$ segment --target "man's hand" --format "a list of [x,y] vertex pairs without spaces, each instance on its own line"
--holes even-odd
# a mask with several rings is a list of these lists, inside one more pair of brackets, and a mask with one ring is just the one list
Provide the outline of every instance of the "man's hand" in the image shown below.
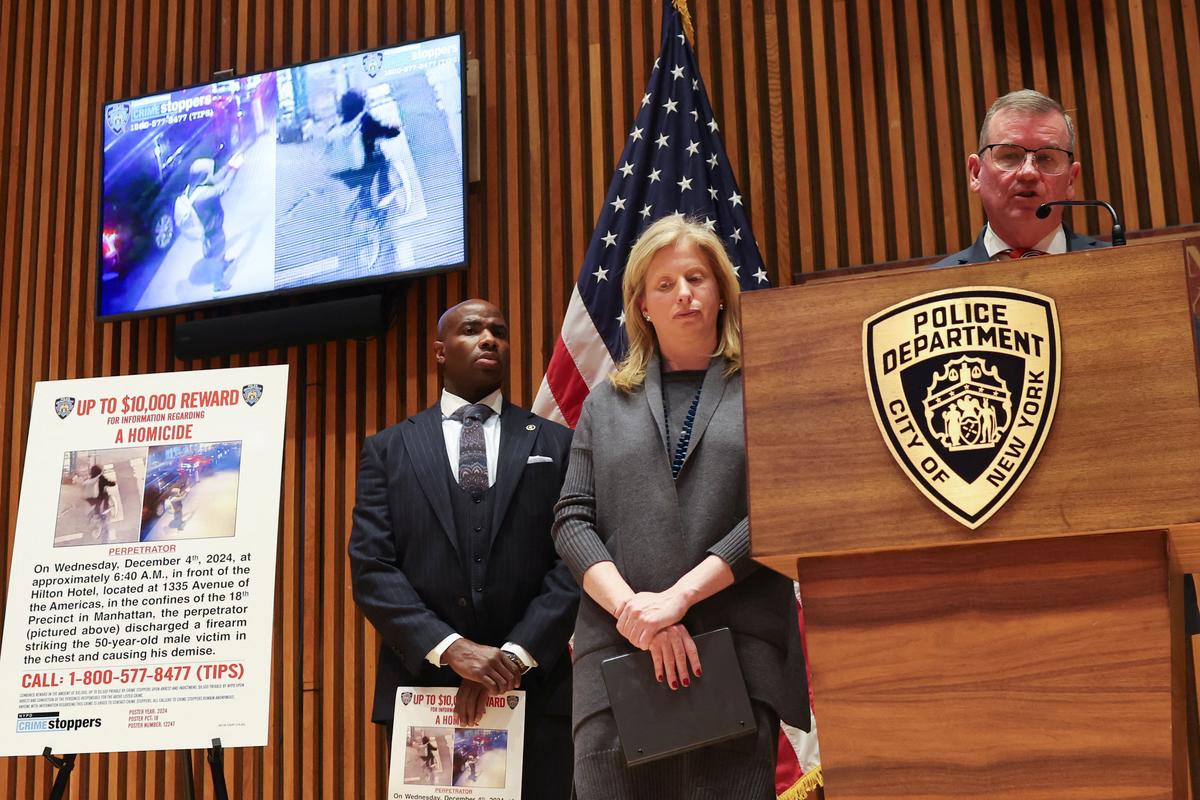
[[466,681],[472,681],[481,684],[490,694],[501,694],[518,688],[520,684],[521,670],[499,648],[478,644],[464,638],[460,638],[451,644],[443,654],[442,661]]
[[675,624],[661,631],[652,638],[649,649],[651,653],[656,678],[660,683],[665,681],[672,690],[690,686],[689,667],[696,677],[701,676],[701,665],[696,646],[690,635],[683,625]]
[[473,726],[479,723],[486,709],[487,700],[492,694],[482,684],[469,680],[464,680],[457,693],[455,705],[455,713],[461,723],[467,726]]
[[617,630],[636,647],[643,650],[648,649],[652,638],[660,631],[680,621],[688,610],[688,604],[680,593],[668,590],[664,592],[637,592],[619,607],[617,615]]

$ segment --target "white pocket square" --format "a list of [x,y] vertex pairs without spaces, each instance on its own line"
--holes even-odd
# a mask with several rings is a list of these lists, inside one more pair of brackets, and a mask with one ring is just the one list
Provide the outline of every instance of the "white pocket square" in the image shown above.
[[553,463],[553,459],[549,456],[537,455],[532,455],[528,457],[526,464]]

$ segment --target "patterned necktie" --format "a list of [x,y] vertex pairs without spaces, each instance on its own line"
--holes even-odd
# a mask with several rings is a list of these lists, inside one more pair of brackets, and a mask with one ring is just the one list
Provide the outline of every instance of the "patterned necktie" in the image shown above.
[[1045,251],[1029,248],[1011,248],[997,252],[992,258],[993,261],[1008,259],[1012,259],[1025,258],[1045,255]]
[[473,492],[485,492],[489,486],[489,478],[485,439],[481,424],[494,413],[493,409],[483,404],[474,404],[460,407],[449,418],[461,422],[458,480],[461,489]]

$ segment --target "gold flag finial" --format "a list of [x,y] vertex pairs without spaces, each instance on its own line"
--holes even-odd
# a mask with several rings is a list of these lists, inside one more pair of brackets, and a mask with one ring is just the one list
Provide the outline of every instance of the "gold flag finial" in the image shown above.
[[689,44],[694,48],[695,44],[694,39],[694,30],[687,4],[687,0],[672,0],[673,5],[680,15],[684,30],[686,36]]

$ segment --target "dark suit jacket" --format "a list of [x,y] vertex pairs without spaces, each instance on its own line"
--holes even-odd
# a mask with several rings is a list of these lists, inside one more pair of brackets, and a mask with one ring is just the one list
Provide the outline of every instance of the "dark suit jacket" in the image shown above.
[[[501,433],[490,544],[485,557],[482,586],[472,586],[470,554],[461,552],[454,528],[449,467],[439,407],[429,408],[365,440],[362,452],[349,550],[355,600],[381,637],[372,720],[385,723],[392,719],[397,685],[454,686],[461,680],[449,667],[436,668],[426,660],[427,653],[447,636],[456,632],[473,641],[494,646],[510,641],[523,646],[539,664],[522,678],[522,688],[528,692],[528,713],[570,713],[570,669],[567,647],[578,604],[578,586],[554,550],[550,532],[555,504],[565,472],[572,434],[569,429],[505,402],[501,416]],[[530,455],[551,459],[529,465]]]
[[[984,232],[982,228],[974,243],[969,247],[956,253],[947,256],[933,265],[934,267],[953,266],[975,263],[983,263],[991,260],[983,243]],[[1109,243],[1100,240],[1074,233],[1069,227],[1064,226],[1067,239],[1067,248],[1068,252],[1084,251],[1099,247],[1110,247]]]

